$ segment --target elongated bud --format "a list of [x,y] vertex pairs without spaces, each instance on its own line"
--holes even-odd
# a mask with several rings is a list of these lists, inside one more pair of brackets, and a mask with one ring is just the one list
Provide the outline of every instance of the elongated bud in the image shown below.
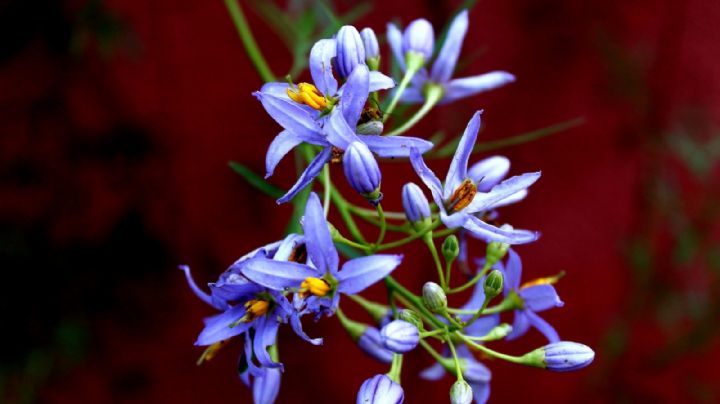
[[417,19],[410,23],[403,33],[402,44],[403,54],[406,55],[411,52],[421,55],[426,63],[432,57],[434,46],[434,31],[432,25],[425,19]]
[[364,46],[366,59],[365,60],[370,70],[374,70],[375,71],[379,69],[380,58],[380,54],[378,41],[376,36],[374,32],[371,28],[363,28],[360,33]]
[[478,192],[487,192],[491,190],[493,186],[497,185],[508,173],[510,168],[510,162],[506,157],[500,156],[494,156],[483,159],[471,166],[468,170],[468,175],[477,185]]
[[392,362],[393,352],[384,347],[380,332],[377,328],[371,327],[367,327],[364,332],[357,341],[358,346],[368,355],[382,363],[389,364]]
[[442,247],[442,252],[445,259],[446,263],[451,263],[456,259],[459,254],[459,243],[457,238],[454,234],[447,237],[444,241]]
[[431,224],[431,211],[428,201],[420,187],[413,183],[407,183],[403,186],[402,193],[402,202],[406,217],[413,227],[417,230],[419,230]]
[[410,323],[416,326],[420,330],[424,329],[422,320],[419,314],[413,310],[409,309],[403,309],[399,314],[399,319]]
[[357,395],[356,404],[399,404],[403,402],[404,398],[404,392],[401,386],[386,375],[382,374],[378,374],[364,381],[359,390]]
[[468,383],[463,380],[457,380],[452,386],[450,390],[450,404],[470,404],[473,399],[473,393],[472,389]]
[[446,310],[447,306],[447,298],[445,293],[441,287],[437,284],[433,282],[426,282],[423,287],[422,294],[423,302],[429,310],[435,313],[441,313]]
[[562,341],[547,345],[541,348],[544,355],[543,362],[546,369],[557,372],[562,372],[578,370],[592,363],[595,355],[593,350],[587,346],[579,343],[566,341]]
[[363,41],[359,33],[355,27],[347,25],[340,28],[336,37],[336,52],[335,64],[338,75],[343,79],[347,79],[358,64],[365,64],[366,55]]
[[375,206],[382,200],[382,193],[380,192],[381,174],[377,162],[367,146],[363,143],[355,141],[348,146],[343,156],[343,169],[347,180],[353,189],[359,193]]
[[499,270],[492,270],[488,275],[485,280],[484,285],[485,299],[491,299],[501,293],[503,289],[504,278],[502,274]]
[[504,258],[510,246],[509,244],[498,242],[492,242],[488,243],[486,251],[486,264],[491,267]]
[[502,323],[489,331],[483,338],[484,341],[489,341],[498,340],[506,337],[511,332],[513,328],[510,324]]
[[400,320],[394,320],[383,327],[380,333],[385,347],[393,352],[401,354],[410,351],[416,347],[419,342],[419,332],[416,326],[406,321]]

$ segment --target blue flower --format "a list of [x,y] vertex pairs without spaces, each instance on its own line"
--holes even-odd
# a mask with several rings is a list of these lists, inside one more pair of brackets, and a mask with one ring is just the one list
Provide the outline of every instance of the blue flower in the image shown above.
[[[407,103],[422,103],[425,97],[424,92],[428,86],[440,86],[444,92],[440,103],[448,103],[463,98],[472,96],[482,92],[494,89],[515,81],[515,77],[510,73],[503,71],[496,71],[474,76],[455,79],[451,78],[458,60],[460,52],[468,27],[468,10],[463,10],[453,20],[447,32],[446,39],[435,60],[429,73],[424,68],[416,73],[411,86],[405,90],[400,101]],[[415,50],[410,45],[409,38],[419,38],[423,40],[424,48],[417,43],[414,47],[424,49],[425,62],[431,57],[433,40],[432,27],[428,30],[429,23],[424,20],[416,20],[410,24],[403,35],[394,24],[388,24],[387,38],[395,57],[404,72],[405,68],[405,59],[408,49]],[[410,35],[411,28],[421,31],[416,26],[423,28],[422,35]],[[430,45],[428,53],[426,44]]]
[[357,395],[356,404],[401,404],[404,399],[404,392],[401,386],[386,375],[382,374],[378,374],[364,381],[359,390]]
[[383,327],[381,331],[381,336],[383,341],[383,345],[388,349],[396,353],[405,353],[414,349],[419,342],[420,338],[418,328],[414,325],[406,321],[400,320],[394,320]]
[[276,291],[294,290],[298,292],[298,296],[306,300],[306,312],[333,313],[337,307],[340,294],[357,294],[388,275],[401,263],[402,255],[375,255],[356,258],[348,261],[339,268],[339,256],[326,221],[319,198],[315,193],[311,193],[307,203],[302,224],[305,235],[305,244],[308,256],[308,264],[272,260],[260,257],[249,260],[241,270],[243,275],[257,284]]
[[505,204],[508,198],[514,198],[535,182],[540,176],[540,172],[522,174],[511,178],[491,187],[486,193],[478,190],[483,181],[471,177],[468,172],[468,161],[477,137],[480,124],[480,111],[477,111],[469,122],[451,162],[444,185],[440,181],[436,175],[428,168],[418,151],[411,152],[410,159],[417,174],[429,189],[440,211],[440,218],[448,228],[462,227],[477,237],[487,241],[496,241],[511,244],[522,244],[534,241],[538,238],[538,234],[530,231],[499,228],[482,220],[475,214],[488,211]]
[[564,372],[577,370],[587,366],[594,360],[594,351],[586,345],[574,342],[566,341],[562,341],[552,343],[541,348],[544,355],[543,361],[546,369],[557,372]]
[[249,387],[252,389],[253,401],[256,404],[265,404],[274,403],[278,395],[281,382],[281,372],[279,369],[269,368],[263,368],[258,376],[251,376],[249,370],[243,371],[240,375],[241,380]]
[[499,263],[498,265],[505,275],[504,291],[505,297],[514,294],[522,301],[522,308],[514,311],[513,331],[507,336],[508,340],[516,339],[525,334],[531,325],[542,333],[550,342],[556,342],[560,340],[557,332],[552,325],[540,317],[537,313],[554,307],[562,307],[564,304],[560,299],[554,287],[550,284],[556,278],[543,278],[520,285],[522,273],[522,262],[519,256],[513,249],[509,249],[507,261],[504,267]]

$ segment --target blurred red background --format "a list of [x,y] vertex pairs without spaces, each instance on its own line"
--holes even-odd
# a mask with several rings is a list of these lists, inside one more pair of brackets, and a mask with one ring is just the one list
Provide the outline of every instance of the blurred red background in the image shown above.
[[[246,55],[222,1],[129,1],[7,2],[0,4],[0,256],[4,276],[0,286],[3,321],[0,402],[249,402],[250,394],[234,373],[240,345],[230,345],[214,360],[199,367],[194,364],[202,349],[192,345],[205,317],[213,312],[191,294],[176,264],[190,264],[199,283],[209,282],[244,252],[279,238],[291,214],[291,206],[277,206],[226,166],[233,159],[261,173],[267,146],[279,129],[250,94],[262,84]],[[503,212],[512,224],[543,232],[540,241],[520,248],[527,278],[568,272],[557,288],[567,306],[546,314],[564,339],[586,343],[597,351],[594,365],[573,374],[558,374],[487,360],[493,372],[491,402],[717,402],[720,398],[717,380],[720,253],[718,249],[720,77],[720,4],[706,1],[480,1],[470,13],[470,30],[463,49],[469,59],[460,73],[467,75],[498,69],[515,73],[517,84],[434,110],[412,134],[428,137],[440,128],[450,135],[460,133],[474,110],[485,109],[481,140],[494,140],[580,117],[583,124],[535,142],[495,151],[512,159],[514,174],[537,169],[544,173],[526,201]],[[333,317],[305,327],[312,336],[324,336],[325,346],[311,347],[284,328],[280,335],[281,357],[286,369],[278,402],[351,402],[364,378],[386,370],[357,349]],[[459,2],[378,2],[354,25],[383,32],[387,21],[427,17],[438,30],[450,19]],[[420,351],[407,355],[403,378],[407,402],[445,402],[452,379],[427,383],[416,376],[431,360]],[[293,63],[288,50],[248,1],[242,3],[256,37],[275,74],[284,75]],[[433,274],[427,251],[410,246],[396,276],[416,290]],[[387,163],[383,185],[389,208],[400,210],[400,185],[416,178],[406,164]],[[545,342],[533,331],[519,342],[496,344],[509,353],[523,353]],[[288,158],[270,182],[287,189],[295,178],[294,165]],[[342,305],[354,318],[368,320],[349,300]],[[382,300],[383,290],[378,285],[366,294]],[[338,2],[341,13],[355,3]],[[446,163],[433,162],[441,173]]]

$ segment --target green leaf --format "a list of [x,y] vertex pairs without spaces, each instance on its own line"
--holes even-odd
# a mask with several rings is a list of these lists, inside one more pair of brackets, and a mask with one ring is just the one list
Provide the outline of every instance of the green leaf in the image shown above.
[[273,198],[277,199],[283,195],[284,191],[266,181],[259,175],[247,167],[235,161],[230,161],[229,165],[231,169],[240,175],[252,186]]

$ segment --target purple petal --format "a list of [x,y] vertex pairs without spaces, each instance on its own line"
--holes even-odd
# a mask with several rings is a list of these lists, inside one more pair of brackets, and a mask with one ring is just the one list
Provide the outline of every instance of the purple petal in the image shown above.
[[523,200],[527,197],[528,193],[527,189],[517,192],[493,204],[493,209],[499,208],[513,204]]
[[455,68],[468,26],[468,14],[467,10],[463,10],[453,20],[447,32],[445,41],[433,65],[431,73],[431,77],[433,81],[441,83],[448,81],[451,77]]
[[474,399],[477,404],[484,404],[488,401],[490,394],[490,383],[488,382],[483,383],[482,381],[477,383],[469,383],[473,391],[473,395]]
[[323,338],[318,338],[312,339],[303,331],[302,324],[300,319],[300,315],[298,313],[294,313],[290,318],[292,327],[296,334],[306,341],[314,345],[318,346],[323,344]]
[[366,65],[359,65],[354,68],[343,87],[343,91],[340,103],[340,109],[345,120],[353,130],[356,126],[368,97],[369,91],[369,71]]
[[391,48],[394,57],[400,67],[402,71],[405,71],[405,57],[402,50],[402,34],[400,30],[392,23],[387,23],[387,40]]
[[565,304],[560,299],[554,287],[548,284],[540,284],[522,288],[517,292],[523,300],[526,308],[532,311],[542,311],[556,307],[561,307]]
[[369,91],[374,92],[382,90],[386,90],[395,87],[396,85],[395,81],[391,78],[380,72],[376,71],[371,71],[369,74]]
[[207,304],[213,307],[221,309],[214,304],[210,295],[202,290],[195,282],[191,274],[189,266],[185,265],[180,265],[177,267],[185,273],[186,280],[189,286],[195,295],[201,300]]
[[272,314],[263,316],[257,320],[257,324],[255,326],[255,334],[253,340],[253,350],[256,358],[261,367],[276,368],[283,370],[282,364],[273,361],[268,352],[267,348],[275,343],[279,324],[276,318]]
[[299,144],[303,142],[303,139],[290,131],[284,130],[278,134],[269,146],[266,156],[266,173],[265,178],[269,178],[273,173],[276,166],[287,153]]
[[306,246],[309,257],[321,275],[327,272],[336,273],[339,265],[339,259],[337,250],[333,242],[319,197],[314,192],[309,195],[302,221],[302,225],[306,240]]
[[445,212],[444,207],[441,206],[440,218],[447,228],[454,228],[463,227],[469,219],[471,215],[464,211],[464,210],[448,215]]
[[334,95],[337,91],[337,82],[332,73],[332,60],[336,55],[336,43],[334,39],[321,39],[313,46],[310,53],[309,66],[310,72],[316,87],[325,95]]
[[468,177],[472,179],[477,185],[478,192],[488,192],[506,176],[510,168],[510,161],[506,157],[500,156],[491,156],[480,161],[472,165],[468,171]]
[[401,263],[402,255],[381,255],[376,255],[357,258],[346,262],[336,276],[339,282],[338,291],[348,294],[353,294],[358,293],[387,276]]
[[281,381],[281,371],[278,369],[270,368],[262,369],[262,374],[254,378],[252,386],[253,398],[254,403],[274,403],[278,395]]
[[350,143],[355,141],[359,141],[354,129],[355,123],[352,128],[351,128],[341,112],[339,108],[335,108],[331,113],[329,118],[326,123],[324,128],[327,136],[327,140],[333,145],[343,150],[347,149]]
[[459,143],[456,151],[454,155],[447,174],[445,182],[445,188],[444,199],[448,199],[464,179],[468,178],[467,170],[469,158],[477,139],[478,132],[481,124],[481,115],[482,111],[477,111],[470,120]]
[[287,193],[277,200],[278,205],[284,203],[290,200],[298,193],[312,182],[320,173],[326,162],[330,160],[332,151],[330,147],[327,147],[318,154],[310,163],[293,186]]
[[535,241],[539,237],[539,233],[520,229],[511,229],[513,230],[499,228],[487,223],[476,217],[471,215],[467,215],[467,221],[462,225],[475,237],[481,239],[487,242],[494,241],[510,244],[525,244]]
[[422,93],[422,86],[412,86],[406,87],[406,89],[401,96],[400,101],[405,104],[419,104],[424,102],[424,96]]
[[204,346],[211,345],[217,342],[228,339],[243,333],[251,326],[253,322],[246,323],[242,322],[231,328],[230,326],[244,316],[246,310],[243,305],[238,305],[222,313],[205,319],[205,328],[201,331],[194,345]]
[[530,324],[543,334],[547,338],[550,343],[559,342],[560,338],[557,332],[554,327],[535,313],[528,311],[526,313]]
[[434,381],[439,380],[445,375],[445,369],[440,363],[436,362],[431,366],[420,372],[420,376],[422,379]]
[[527,173],[512,177],[495,186],[488,192],[478,192],[466,210],[471,213],[480,212],[492,209],[499,203],[506,199],[527,188],[537,181],[541,175],[540,171],[532,173]]
[[309,266],[293,262],[281,261],[277,261],[261,258],[249,260],[242,270],[243,275],[254,282],[265,287],[276,290],[283,290],[286,288],[292,288],[299,287],[302,282],[309,277],[318,277],[318,272]]
[[495,71],[490,73],[452,80],[445,84],[445,93],[442,102],[444,104],[463,98],[472,96],[482,92],[488,91],[497,88],[515,81],[515,76],[507,72],[501,71]]
[[314,118],[298,104],[292,101],[259,92],[255,92],[254,94],[260,101],[265,109],[272,118],[285,129],[294,133],[298,136],[304,139],[317,139],[317,141],[322,141],[322,136],[320,128]]
[[528,330],[530,326],[530,323],[527,315],[528,311],[515,310],[515,316],[514,321],[512,325],[512,331],[507,335],[506,340],[514,340],[524,335]]
[[424,161],[419,150],[413,149],[411,150],[410,159],[411,163],[414,169],[420,178],[430,191],[436,204],[442,209],[444,209],[444,201],[442,197],[442,187],[439,179],[427,166]]
[[408,157],[412,148],[417,149],[419,153],[424,153],[433,147],[432,143],[423,139],[414,137],[394,136],[359,135],[357,135],[361,141],[366,144],[371,151],[381,157]]
[[519,288],[522,275],[522,262],[520,257],[511,247],[508,252],[507,264],[504,269],[505,275],[504,284],[505,294],[511,290],[515,290]]

